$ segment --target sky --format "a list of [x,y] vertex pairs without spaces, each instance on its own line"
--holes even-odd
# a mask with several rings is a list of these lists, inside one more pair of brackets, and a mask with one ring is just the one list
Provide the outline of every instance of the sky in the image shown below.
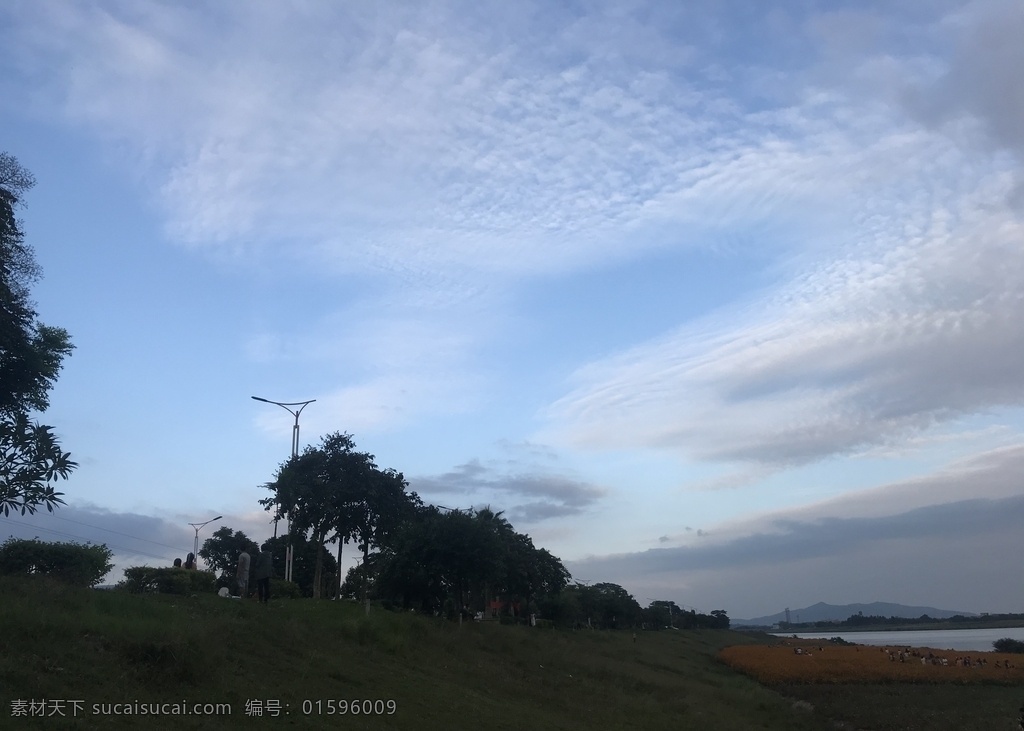
[[0,536],[106,542],[118,565],[167,565],[193,548],[194,524],[224,516],[198,532],[200,542],[222,524],[262,541],[274,528],[257,502],[289,451],[293,416],[252,396],[290,403],[315,399],[299,418],[303,447],[339,430],[404,477],[425,502],[460,508],[491,506],[561,559],[578,581],[620,583],[644,606],[656,599],[745,619],[812,604],[884,601],[970,612],[1024,612],[1024,367],[1024,4],[1018,0],[700,2],[204,2],[14,0],[0,5],[0,146],[37,177],[19,215],[45,276],[32,290],[42,322],[67,328],[75,345],[43,414],[80,466],[61,488],[68,504],[51,515],[0,517]]

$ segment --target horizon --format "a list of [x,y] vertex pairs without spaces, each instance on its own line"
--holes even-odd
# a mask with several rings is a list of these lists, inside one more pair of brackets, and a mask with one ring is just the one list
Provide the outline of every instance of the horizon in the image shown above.
[[315,399],[300,418],[302,447],[338,430],[404,476],[425,502],[467,509],[489,505],[565,563],[575,580],[621,584],[644,606],[657,599],[739,617],[766,616],[765,607],[886,597],[896,603],[995,613],[1024,611],[1017,557],[1024,554],[1024,370],[1024,81],[1024,4],[1010,0],[942,0],[922,6],[785,2],[755,9],[736,3],[475,6],[451,0],[414,6],[262,3],[198,7],[109,0],[84,5],[44,0],[0,6],[2,149],[37,178],[18,215],[44,275],[31,291],[43,323],[67,328],[74,345],[42,415],[80,466],[59,489],[69,504],[50,516],[0,518],[0,535],[102,541],[115,549],[116,565],[167,565],[193,548],[193,524],[223,514],[198,540],[224,524],[262,543],[274,528],[256,502],[289,452],[293,417],[251,396],[288,402]]

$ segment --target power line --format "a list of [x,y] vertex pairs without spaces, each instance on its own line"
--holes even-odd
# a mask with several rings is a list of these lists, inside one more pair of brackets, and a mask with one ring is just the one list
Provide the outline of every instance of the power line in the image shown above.
[[142,541],[177,551],[183,550],[180,547],[172,546],[118,531],[89,524],[60,516],[52,515],[48,517],[56,519],[79,524],[88,527],[112,533],[137,540]]
[[[141,551],[134,549],[107,543],[103,543],[109,548],[115,548],[121,551],[134,555],[139,555],[160,560],[168,560],[166,555],[160,556]],[[47,528],[33,524],[28,527],[39,530],[70,538],[89,541],[85,537],[67,533]],[[0,521],[6,522],[14,525],[25,526],[26,524],[13,521],[6,518],[0,518]]]

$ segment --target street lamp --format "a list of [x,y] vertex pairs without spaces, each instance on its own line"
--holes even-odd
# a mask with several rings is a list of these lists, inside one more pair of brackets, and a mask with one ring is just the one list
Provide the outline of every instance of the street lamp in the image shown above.
[[[252,399],[262,402],[277,405],[283,408],[294,416],[295,420],[292,433],[292,449],[291,454],[293,458],[298,456],[299,442],[299,416],[306,406],[316,401],[316,399],[300,402],[278,402],[255,396],[251,396]],[[292,581],[293,549],[291,544],[290,527],[290,522],[286,526],[289,533],[289,544],[286,550],[285,565],[285,581]],[[275,539],[277,534],[277,519],[275,519]],[[296,410],[291,409],[296,406],[300,408]]]
[[195,530],[195,538],[193,556],[197,564],[198,561],[198,552],[199,548],[198,537],[199,529],[210,523],[221,519],[223,516],[220,515],[203,523],[189,523]]

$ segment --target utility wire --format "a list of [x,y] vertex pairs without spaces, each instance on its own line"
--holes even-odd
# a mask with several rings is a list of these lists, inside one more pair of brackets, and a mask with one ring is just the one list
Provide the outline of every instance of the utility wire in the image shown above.
[[48,517],[56,519],[79,524],[88,527],[112,533],[137,540],[146,542],[166,548],[169,548],[176,551],[181,551],[180,547],[172,546],[118,531],[93,525],[79,521],[54,515]]
[[[89,541],[85,537],[67,533],[47,528],[33,524],[27,524],[18,522],[5,518],[0,518],[1,521],[15,525],[30,527],[35,530],[39,530],[70,538]],[[130,548],[107,543],[104,544],[111,548],[115,548],[120,550],[129,554],[145,556],[159,560],[168,560],[166,555],[160,556]]]

